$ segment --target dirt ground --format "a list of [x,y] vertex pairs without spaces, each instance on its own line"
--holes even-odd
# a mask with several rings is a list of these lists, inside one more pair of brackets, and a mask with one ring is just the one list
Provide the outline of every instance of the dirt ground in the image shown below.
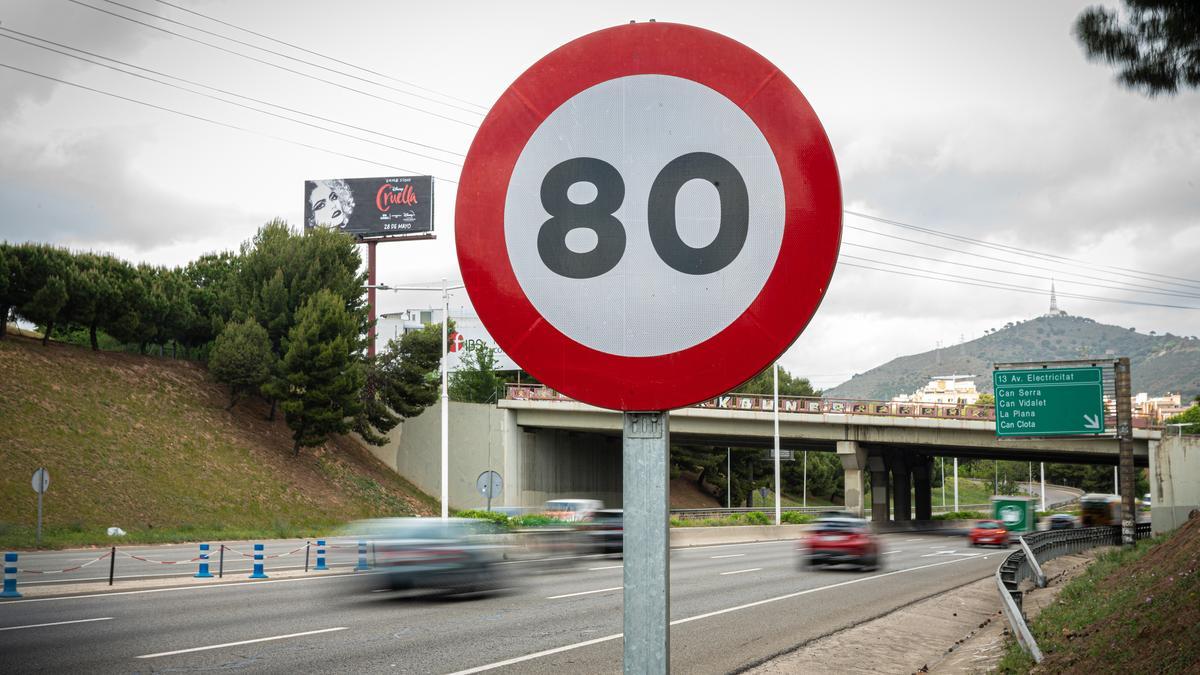
[[[860,625],[821,638],[748,671],[754,675],[806,673],[986,673],[995,667],[1004,652],[1008,627],[1000,608],[1000,599],[994,578],[990,576]],[[1063,583],[1082,572],[1091,560],[1089,555],[1071,555],[1048,562],[1044,567],[1049,587],[1027,593],[1024,600],[1027,614],[1033,616],[1052,601]]]

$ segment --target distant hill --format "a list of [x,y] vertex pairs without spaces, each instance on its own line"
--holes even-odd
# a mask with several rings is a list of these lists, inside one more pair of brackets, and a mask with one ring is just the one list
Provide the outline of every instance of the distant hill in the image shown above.
[[435,513],[436,504],[349,437],[334,437],[324,446],[292,456],[291,432],[279,416],[274,423],[266,420],[267,405],[258,400],[246,401],[227,412],[228,390],[213,381],[202,366],[188,361],[88,349],[54,342],[43,348],[39,341],[10,334],[0,346],[0,546],[24,546],[31,540],[36,501],[29,479],[38,466],[48,467],[52,483],[45,497],[47,531],[58,544],[85,544],[105,541],[105,527],[118,526],[140,541],[187,540],[191,537],[234,538],[243,535],[306,536],[310,531],[325,532],[354,518]]
[[974,375],[977,389],[988,392],[992,390],[991,371],[994,363],[1097,358],[1127,356],[1131,362],[1133,391],[1159,395],[1181,391],[1185,402],[1200,392],[1200,341],[1195,336],[1145,335],[1132,329],[1098,323],[1091,319],[1073,316],[1044,316],[1005,326],[980,338],[954,346],[897,358],[823,392],[825,397],[885,400],[902,393],[911,393],[937,375]]

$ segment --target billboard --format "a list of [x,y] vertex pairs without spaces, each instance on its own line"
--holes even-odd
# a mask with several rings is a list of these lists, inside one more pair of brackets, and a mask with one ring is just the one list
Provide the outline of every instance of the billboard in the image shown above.
[[305,227],[327,227],[351,234],[359,238],[380,237],[433,232],[433,180],[431,176],[403,176],[393,177],[310,180],[305,182]]

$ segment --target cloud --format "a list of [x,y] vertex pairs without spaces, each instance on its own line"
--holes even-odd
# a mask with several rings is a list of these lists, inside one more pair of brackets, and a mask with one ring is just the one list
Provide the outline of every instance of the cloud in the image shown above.
[[246,219],[233,208],[193,201],[148,185],[133,169],[132,159],[142,147],[158,142],[139,128],[110,128],[100,133],[79,133],[56,139],[40,139],[38,144],[18,143],[10,137],[4,141],[7,151],[0,155],[0,201],[5,215],[0,224],[0,239],[15,241],[42,241],[81,248],[101,248],[113,246],[137,250],[207,238]]

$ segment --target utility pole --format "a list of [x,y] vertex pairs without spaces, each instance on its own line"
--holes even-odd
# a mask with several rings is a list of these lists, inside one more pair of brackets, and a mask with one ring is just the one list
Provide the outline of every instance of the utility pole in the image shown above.
[[368,290],[373,293],[376,289],[392,291],[441,291],[442,297],[441,338],[442,336],[440,374],[441,378],[440,397],[441,407],[440,424],[441,448],[440,505],[441,519],[448,519],[449,490],[448,479],[448,418],[449,408],[447,375],[448,357],[449,291],[465,288],[462,284],[449,285],[443,277],[440,288],[426,286],[402,287],[389,286],[384,284],[368,284]]
[[954,511],[959,512],[959,493],[958,470],[958,459],[956,456],[953,461],[954,477]]
[[775,525],[781,525],[781,503],[782,499],[781,486],[779,416],[778,373],[779,369],[778,360],[773,365],[773,400],[774,436],[774,474],[775,496]]

